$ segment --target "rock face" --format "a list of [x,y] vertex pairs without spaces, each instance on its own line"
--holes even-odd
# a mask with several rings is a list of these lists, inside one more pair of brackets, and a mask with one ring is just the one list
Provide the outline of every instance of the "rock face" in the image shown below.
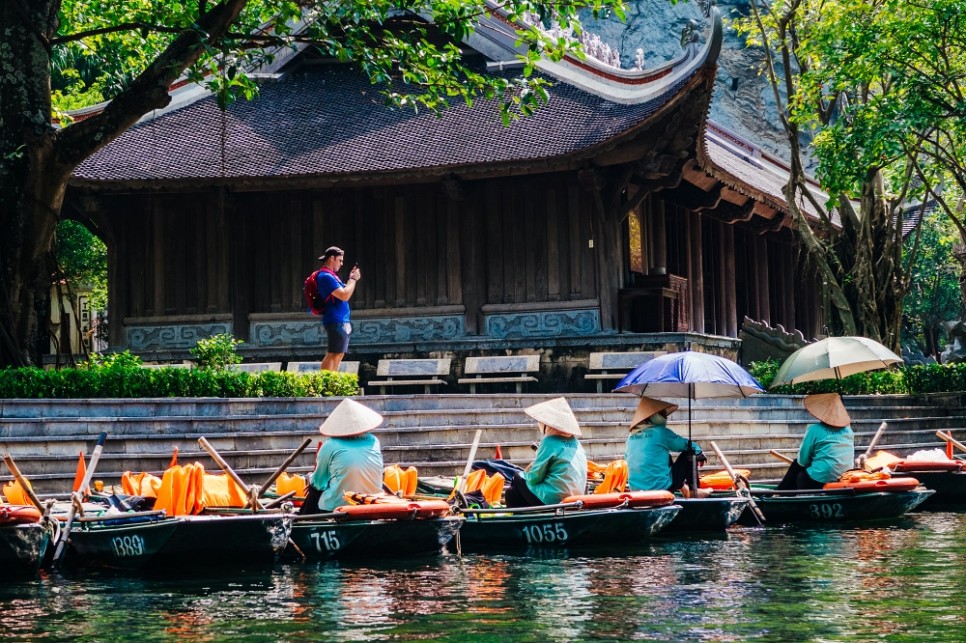
[[[724,45],[718,61],[717,79],[709,115],[711,120],[781,159],[786,159],[788,146],[779,122],[772,90],[765,76],[761,74],[763,57],[759,48],[746,48],[744,42],[730,26],[729,18],[745,16],[749,8],[746,2],[730,1],[717,3],[724,19],[725,34]],[[644,49],[644,68],[659,66],[679,56],[682,51],[680,41],[681,33],[688,21],[693,19],[703,26],[708,23],[696,1],[673,3],[668,0],[629,0],[626,23],[612,17],[595,23],[591,17],[584,20],[585,29],[599,35],[603,41],[620,52],[622,67],[626,69],[634,68],[637,48]]]

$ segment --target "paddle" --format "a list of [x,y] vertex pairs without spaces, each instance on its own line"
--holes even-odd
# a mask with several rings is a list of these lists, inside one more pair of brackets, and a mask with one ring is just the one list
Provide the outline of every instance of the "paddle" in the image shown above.
[[254,511],[258,509],[259,505],[256,494],[257,490],[255,487],[249,487],[221,456],[207,440],[204,436],[199,437],[198,442],[226,474],[240,487],[249,495],[245,508],[251,507]]
[[855,462],[856,464],[856,468],[863,469],[866,461],[870,456],[872,451],[878,442],[887,427],[887,422],[883,421],[879,427],[873,438],[867,447],[865,452],[858,457]]
[[482,429],[477,429],[470,450],[468,459],[458,486],[458,490],[461,494],[465,489],[466,479],[470,472],[479,444],[482,434]]
[[83,490],[87,489],[92,478],[100,457],[108,433],[102,432],[99,437],[95,446],[83,480],[78,491],[72,491],[71,497],[72,501],[65,527],[58,535],[56,546],[52,561],[52,565],[57,565],[63,554],[77,511],[83,500]]
[[32,504],[39,510],[44,511],[44,508],[40,500],[32,489],[14,461],[12,457],[8,452],[4,451],[3,456],[4,461],[14,477],[24,491],[25,494]]
[[795,459],[789,457],[774,450],[769,450],[769,454],[778,459],[790,465]]
[[737,490],[744,488],[747,493],[748,502],[753,515],[760,525],[764,523],[765,518],[752,496],[746,480],[735,472],[724,455],[715,443],[711,440],[710,445],[717,456],[734,482]]
[[283,462],[258,490],[256,497],[261,498],[274,482],[309,445],[312,441],[312,437],[306,437],[300,446]]
[[941,431],[937,431],[936,434],[939,438],[951,444],[960,450],[966,452],[966,446],[960,442],[954,439],[949,432],[945,433]]

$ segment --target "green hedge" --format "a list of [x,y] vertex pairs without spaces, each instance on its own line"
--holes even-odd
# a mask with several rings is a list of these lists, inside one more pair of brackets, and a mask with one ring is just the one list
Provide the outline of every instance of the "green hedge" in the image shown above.
[[358,375],[325,371],[314,373],[267,372],[253,373],[218,370],[169,368],[147,369],[136,365],[114,364],[92,368],[67,368],[56,370],[25,368],[0,370],[0,399],[25,398],[29,399],[80,398],[234,397],[308,397],[349,396],[359,394]]
[[880,394],[918,394],[966,391],[966,364],[938,364],[905,366],[893,369],[873,371],[857,374],[838,380],[822,380],[790,386],[769,387],[782,362],[778,360],[751,363],[749,371],[770,393],[789,394],[806,394],[828,392],[838,392],[845,395]]

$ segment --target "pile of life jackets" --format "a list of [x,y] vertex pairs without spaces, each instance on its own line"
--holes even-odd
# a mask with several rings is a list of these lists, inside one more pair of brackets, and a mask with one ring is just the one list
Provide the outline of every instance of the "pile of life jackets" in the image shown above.
[[122,474],[122,488],[126,494],[152,498],[156,498],[154,510],[164,510],[170,516],[199,514],[207,507],[234,507],[241,508],[247,505],[248,493],[226,474],[209,474],[205,472],[204,466],[197,462],[189,465],[175,465],[166,470],[160,478],[148,473],[134,473],[127,471]]
[[[2,495],[6,502],[13,505],[31,505],[26,492],[17,480],[13,480],[2,485]],[[29,481],[26,481],[28,486],[32,489]]]

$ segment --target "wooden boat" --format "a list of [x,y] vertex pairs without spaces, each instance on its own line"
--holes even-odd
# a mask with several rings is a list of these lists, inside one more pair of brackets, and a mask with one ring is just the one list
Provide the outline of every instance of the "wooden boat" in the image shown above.
[[185,565],[213,567],[243,566],[247,564],[273,562],[288,544],[292,526],[292,516],[278,512],[223,512],[216,510],[210,514],[179,516],[177,528],[148,561],[150,567],[181,568]]
[[[612,547],[616,545],[633,545],[646,541],[670,523],[681,510],[669,492],[634,492],[662,495],[650,505],[633,507],[625,503],[614,506],[605,506],[598,499],[596,508],[587,508],[583,500],[594,496],[571,497],[561,504],[521,508],[459,509],[467,518],[457,537],[459,548],[464,551],[482,551],[537,548],[592,547]],[[609,496],[626,496],[629,494],[602,494]]]
[[73,567],[117,569],[134,570],[148,565],[181,525],[183,521],[179,518],[167,517],[162,511],[153,511],[113,515],[87,516],[76,519],[68,539],[64,564]]
[[[768,525],[795,523],[835,523],[892,519],[910,512],[936,492],[906,481],[902,484],[878,485],[865,484],[815,490],[777,490],[771,487],[752,486],[750,490],[753,498],[765,516]],[[738,521],[742,524],[757,524],[746,510]]]
[[681,510],[677,515],[661,532],[665,533],[723,531],[732,525],[736,523],[749,504],[749,500],[732,494],[724,495],[715,495],[705,498],[675,498],[675,504],[680,506]]
[[402,517],[375,519],[353,517],[341,511],[321,514],[293,516],[291,540],[305,558],[333,558],[358,556],[388,558],[438,554],[459,530],[464,521],[460,516],[444,516],[424,518],[414,517]]
[[17,505],[0,505],[0,579],[7,580],[29,578],[36,574],[47,552],[53,530],[50,522],[43,518],[39,510],[33,507]]
[[966,472],[963,468],[964,462],[960,460],[949,460],[937,462],[926,462],[911,460],[904,460],[889,467],[894,478],[912,477],[919,481],[923,486],[936,492],[921,507],[926,508],[936,506],[966,503]]

